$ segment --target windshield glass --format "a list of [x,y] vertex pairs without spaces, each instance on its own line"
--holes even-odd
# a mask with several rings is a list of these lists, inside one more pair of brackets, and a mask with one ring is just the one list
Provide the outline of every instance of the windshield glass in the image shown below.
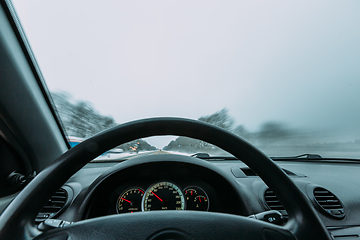
[[[359,1],[230,1],[101,1],[51,1],[39,0],[27,1],[13,0],[16,10],[56,106],[72,146],[97,133],[121,123],[143,118],[165,116],[190,118],[212,123],[235,133],[249,141],[271,156],[291,156],[307,153],[319,154],[325,157],[349,157],[360,158],[360,27]],[[136,140],[107,153],[108,158],[145,151],[172,151],[188,153],[205,152],[216,154],[215,148],[208,144],[191,139],[169,136]]]

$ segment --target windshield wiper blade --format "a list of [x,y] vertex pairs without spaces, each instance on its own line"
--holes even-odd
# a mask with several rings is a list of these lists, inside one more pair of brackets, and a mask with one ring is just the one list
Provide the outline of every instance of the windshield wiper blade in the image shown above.
[[191,157],[195,157],[200,159],[207,160],[221,161],[226,160],[239,160],[235,157],[231,156],[211,156],[207,153],[196,153],[192,155],[191,156]]
[[[269,157],[273,160],[318,160],[323,159],[320,155],[316,154],[301,154],[303,155],[284,157]],[[209,160],[239,160],[239,159],[233,156],[211,156],[207,153],[196,153],[192,155],[191,156],[191,157],[195,157],[200,159]]]
[[318,154],[303,154],[301,155],[289,157],[271,157],[272,160],[279,161],[297,161],[312,162],[316,162],[320,161],[326,163],[333,163],[337,162],[346,163],[359,163],[360,161],[360,159],[346,158],[324,158],[322,157]]
[[[323,158],[321,155],[317,154],[300,154],[302,155],[283,157],[270,157],[272,160],[277,161],[287,161],[308,162],[318,162],[320,161],[324,163],[334,163],[338,162],[345,163],[360,163],[360,159],[344,158]],[[211,161],[218,161],[235,160],[239,160],[239,159],[233,156],[210,156],[209,154],[205,153],[198,153],[191,155],[191,157],[195,157],[201,159]]]
[[207,153],[203,153],[199,152],[201,153],[196,153],[191,155],[191,157],[194,157],[203,159],[210,158],[210,155]]
[[302,154],[297,156],[283,157],[271,157],[272,160],[298,160],[300,159],[313,160],[317,159],[316,160],[324,159],[318,154]]

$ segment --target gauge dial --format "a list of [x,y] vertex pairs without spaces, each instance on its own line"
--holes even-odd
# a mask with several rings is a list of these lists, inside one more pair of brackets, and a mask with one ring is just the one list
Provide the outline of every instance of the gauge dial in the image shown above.
[[135,188],[130,188],[123,192],[119,197],[117,203],[117,212],[120,213],[131,213],[139,211],[141,211],[141,204],[144,193],[144,192],[141,188],[133,187]]
[[198,187],[194,186],[190,187],[187,187],[184,191],[187,207],[186,209],[188,210],[192,210],[207,211],[209,208],[209,200],[207,195],[205,191]]
[[172,183],[168,182],[159,182],[149,187],[144,196],[142,206],[144,211],[163,210],[185,210],[185,203],[184,196],[178,186]]
[[203,211],[207,211],[209,206],[208,202],[208,198],[202,195],[197,195],[199,196],[196,196],[194,201],[195,205],[195,209],[198,210]]

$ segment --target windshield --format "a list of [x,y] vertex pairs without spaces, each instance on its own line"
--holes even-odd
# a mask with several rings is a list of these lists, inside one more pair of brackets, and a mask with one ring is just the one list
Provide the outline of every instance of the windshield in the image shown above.
[[[182,117],[201,120],[224,128],[248,140],[270,156],[291,156],[307,153],[319,154],[325,157],[347,157],[360,158],[360,27],[359,1],[222,1],[80,1],[51,1],[39,0],[27,1],[13,0],[14,5],[52,96],[72,146],[95,134],[118,124],[138,119],[161,116]],[[175,151],[190,154],[198,152],[216,154],[217,148],[200,141],[174,136],[139,139],[108,152],[107,156],[129,155],[145,151]]]

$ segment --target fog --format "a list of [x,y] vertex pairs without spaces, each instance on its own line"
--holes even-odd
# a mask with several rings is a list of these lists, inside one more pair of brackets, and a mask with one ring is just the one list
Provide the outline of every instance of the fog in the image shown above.
[[[25,1],[15,0],[14,4],[49,89],[53,92],[65,91],[78,100],[91,102],[93,107],[103,115],[112,117],[117,124],[137,119],[159,116],[177,116],[195,119],[211,114],[225,108],[234,121],[234,126],[242,125],[251,133],[259,132],[265,122],[278,122],[297,133],[294,141],[304,140],[302,144],[353,143],[360,138],[360,35],[359,1],[202,1],[79,1],[51,1],[41,0]],[[151,138],[148,142],[161,149],[176,137],[164,138]]]

